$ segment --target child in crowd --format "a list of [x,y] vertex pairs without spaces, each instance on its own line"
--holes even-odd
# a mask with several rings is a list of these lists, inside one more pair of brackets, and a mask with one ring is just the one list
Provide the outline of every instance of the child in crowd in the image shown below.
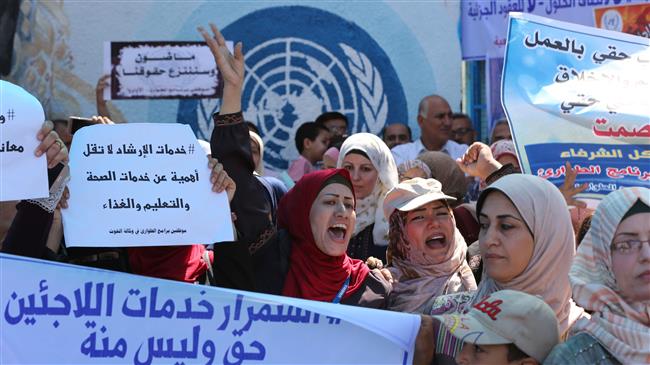
[[456,357],[456,361],[459,365],[482,364],[511,364],[530,365],[541,364],[554,347],[560,342],[558,323],[555,313],[542,299],[523,292],[508,290],[501,290],[491,294],[473,307],[466,314],[451,314],[436,316],[448,329],[453,335],[464,342],[463,347]]
[[291,179],[296,183],[304,175],[316,170],[315,164],[323,159],[323,156],[328,147],[330,137],[330,133],[327,128],[314,122],[308,122],[301,125],[296,132],[295,139],[296,148],[300,154],[299,158],[291,163],[287,172]]

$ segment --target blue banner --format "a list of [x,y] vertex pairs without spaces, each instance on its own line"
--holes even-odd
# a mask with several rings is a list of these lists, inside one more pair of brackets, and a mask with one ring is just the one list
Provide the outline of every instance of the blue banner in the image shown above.
[[404,364],[412,362],[415,337],[421,320],[415,315],[347,306],[188,284],[0,254],[2,322],[0,336],[0,363],[79,364],[262,364],[365,363]]
[[650,40],[625,34],[561,22],[526,14],[511,14],[502,85],[502,98],[523,172],[546,178],[558,185],[563,184],[566,161],[578,166],[577,183],[589,183],[589,189],[577,197],[598,199],[613,190],[629,186],[650,186],[650,104],[647,99],[650,94]]

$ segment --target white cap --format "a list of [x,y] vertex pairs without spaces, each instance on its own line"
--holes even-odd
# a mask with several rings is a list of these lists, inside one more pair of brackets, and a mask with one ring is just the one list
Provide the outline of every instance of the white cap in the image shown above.
[[395,209],[402,211],[410,211],[428,203],[439,200],[456,200],[456,198],[446,195],[442,191],[442,186],[440,182],[432,178],[424,179],[418,177],[401,182],[388,192],[384,201],[384,215],[388,221],[391,215]]
[[485,345],[514,344],[522,351],[541,363],[560,340],[558,322],[554,311],[541,299],[526,293],[512,290],[501,290],[491,294],[473,307],[465,314],[456,314],[438,315],[433,317],[441,321],[453,335],[462,341],[478,345]]

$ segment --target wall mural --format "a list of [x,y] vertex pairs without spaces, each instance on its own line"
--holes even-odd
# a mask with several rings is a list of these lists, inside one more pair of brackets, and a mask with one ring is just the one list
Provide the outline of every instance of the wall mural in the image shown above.
[[[312,121],[324,111],[340,111],[350,119],[349,132],[367,132],[378,134],[387,123],[410,123],[416,138],[419,134],[415,121],[417,104],[422,96],[440,92],[456,110],[460,100],[460,47],[457,36],[458,3],[437,3],[407,4],[385,3],[327,3],[304,6],[294,1],[266,3],[192,3],[163,6],[140,2],[118,7],[113,3],[44,2],[22,0],[15,39],[12,71],[7,80],[19,84],[38,97],[49,119],[77,115],[95,115],[95,84],[102,73],[102,48],[105,41],[181,41],[200,40],[195,27],[212,21],[220,25],[227,40],[243,42],[246,55],[246,75],[242,105],[245,118],[258,126],[265,143],[265,165],[274,170],[286,169],[289,162],[298,156],[294,143],[295,131],[301,123]],[[175,122],[189,124],[199,138],[209,140],[212,129],[211,114],[218,110],[220,101],[215,99],[112,101],[113,119],[135,122]]]

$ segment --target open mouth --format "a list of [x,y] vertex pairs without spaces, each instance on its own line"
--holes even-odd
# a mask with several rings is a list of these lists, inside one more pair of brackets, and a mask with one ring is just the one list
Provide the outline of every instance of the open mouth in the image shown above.
[[334,224],[328,228],[328,232],[331,238],[336,241],[343,241],[345,238],[347,231],[347,226],[344,224]]
[[446,239],[445,235],[441,234],[438,233],[433,235],[426,239],[425,243],[429,248],[438,249],[446,247]]

